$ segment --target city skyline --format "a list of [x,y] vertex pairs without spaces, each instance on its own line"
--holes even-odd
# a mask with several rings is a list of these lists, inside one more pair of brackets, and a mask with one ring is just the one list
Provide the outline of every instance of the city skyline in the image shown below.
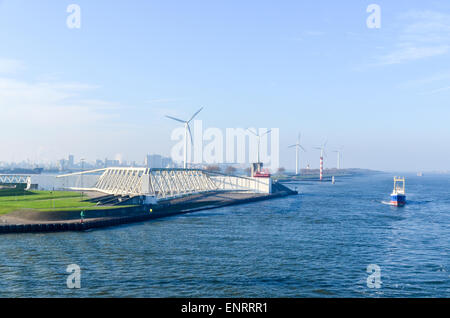
[[156,2],[137,4],[77,1],[81,11],[81,28],[69,29],[66,24],[68,1],[31,3],[5,0],[0,2],[0,38],[2,45],[0,56],[0,105],[2,128],[0,162],[23,161],[54,162],[72,153],[91,161],[107,158],[140,162],[148,152],[169,156],[176,142],[170,139],[174,126],[164,116],[187,117],[201,106],[205,107],[200,117],[206,127],[225,128],[272,127],[280,129],[280,166],[295,169],[295,153],[289,148],[300,131],[307,152],[301,154],[302,167],[319,168],[319,155],[311,149],[329,139],[330,154],[325,159],[325,167],[336,167],[336,160],[331,151],[344,146],[343,159],[345,168],[367,168],[379,170],[420,171],[448,170],[450,128],[447,124],[450,74],[450,4],[415,1],[376,1],[381,9],[381,27],[372,29],[366,26],[368,2],[338,3],[313,3],[290,1],[277,4],[267,1],[216,3],[197,1],[178,3],[175,11],[169,3]]
[[27,168],[31,169],[36,168],[42,168],[51,170],[56,168],[61,171],[70,170],[76,170],[113,167],[124,167],[128,166],[135,167],[158,168],[165,168],[178,166],[173,162],[171,158],[156,154],[147,154],[141,161],[129,161],[121,159],[105,158],[101,159],[87,160],[82,157],[78,157],[70,153],[66,158],[62,158],[55,161],[39,162],[34,162],[29,159],[17,162],[8,162],[0,161],[0,168],[6,168],[10,169],[19,168]]

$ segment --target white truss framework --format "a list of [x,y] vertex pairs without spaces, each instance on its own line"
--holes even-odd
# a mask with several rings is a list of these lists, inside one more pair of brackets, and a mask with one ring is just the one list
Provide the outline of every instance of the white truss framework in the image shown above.
[[192,194],[214,191],[240,191],[261,192],[261,181],[253,178],[230,176],[208,172],[203,170],[195,169],[159,169],[137,168],[119,167],[115,168],[110,168],[80,172],[72,174],[57,176],[60,178],[77,175],[97,173],[103,170],[103,174],[98,179],[95,185],[90,188],[69,188],[73,190],[91,190],[113,195],[132,196],[152,196],[159,200],[172,198]]
[[157,197],[159,199],[181,196],[194,193],[198,193],[217,190],[219,188],[212,179],[202,170],[179,169],[158,169],[136,168],[107,168],[99,179],[94,189],[108,194],[121,195],[149,195]]
[[30,176],[26,175],[0,175],[0,184],[29,184],[31,179]]
[[94,187],[97,190],[105,193],[117,195],[141,195],[147,192],[143,188],[143,180],[145,175],[146,169],[144,168],[107,168],[101,176]]

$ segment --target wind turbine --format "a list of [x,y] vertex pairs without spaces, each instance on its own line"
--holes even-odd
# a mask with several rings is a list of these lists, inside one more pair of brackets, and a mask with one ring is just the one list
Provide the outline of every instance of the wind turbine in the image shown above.
[[300,168],[299,159],[299,153],[300,149],[301,149],[306,152],[305,148],[302,147],[300,143],[301,135],[301,133],[299,133],[297,143],[293,145],[289,146],[289,148],[296,148],[296,175],[300,174],[299,173],[299,166]]
[[266,131],[264,134],[260,135],[258,131],[256,132],[253,131],[249,129],[246,129],[250,132],[256,136],[258,141],[257,154],[257,162],[260,163],[260,141],[261,137],[262,137],[270,133],[272,131],[270,130]]
[[318,147],[314,147],[314,149],[317,149],[321,151],[320,162],[320,181],[324,180],[323,179],[323,158],[325,154],[326,156],[325,150],[326,144],[327,146],[327,141],[325,141],[325,143]]
[[340,170],[341,168],[341,161],[342,151],[342,147],[337,150],[333,151],[333,152],[337,153],[337,169]]
[[170,116],[165,116],[168,118],[184,124],[185,130],[185,135],[184,139],[185,143],[184,150],[184,169],[187,169],[187,157],[188,139],[188,135],[190,136],[191,144],[192,145],[193,144],[192,135],[189,124],[190,124],[193,119],[203,110],[203,107],[195,113],[190,119],[186,121]]

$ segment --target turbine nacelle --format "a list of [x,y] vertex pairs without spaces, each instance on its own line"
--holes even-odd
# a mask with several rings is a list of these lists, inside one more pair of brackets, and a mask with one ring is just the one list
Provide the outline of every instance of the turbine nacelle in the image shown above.
[[301,134],[299,134],[297,141],[297,143],[293,145],[287,147],[289,148],[293,148],[295,147],[301,149],[305,152],[306,152],[306,149],[302,146],[300,142],[301,138]]
[[326,146],[328,142],[329,141],[325,141],[321,146],[313,147],[313,148],[321,151],[321,157],[324,157],[324,154],[326,158],[327,156],[325,150]]
[[300,149],[306,152],[306,149],[302,146],[300,142],[301,140],[301,133],[299,133],[297,141],[297,143],[288,147],[289,148],[294,148],[295,146],[296,152],[296,175],[300,174],[299,173],[299,151]]
[[258,164],[260,161],[260,141],[261,137],[262,137],[270,133],[272,131],[270,130],[266,131],[266,132],[261,135],[260,135],[259,131],[257,131],[255,132],[248,128],[247,127],[247,131],[251,132],[251,133],[257,137],[258,143],[258,147],[257,152],[258,150],[257,157]]
[[202,107],[188,120],[184,120],[170,116],[166,115],[165,117],[184,124],[185,130],[185,138],[184,157],[184,167],[186,170],[187,166],[187,140],[188,136],[190,137],[191,145],[193,145],[193,139],[190,127],[190,125],[189,125],[192,121],[203,109],[203,107]]

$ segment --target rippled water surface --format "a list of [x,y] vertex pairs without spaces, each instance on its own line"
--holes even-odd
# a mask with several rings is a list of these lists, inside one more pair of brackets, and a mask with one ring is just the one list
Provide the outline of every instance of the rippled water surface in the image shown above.
[[[338,179],[336,184],[300,183],[289,185],[301,191],[302,195],[238,206],[229,207],[112,228],[78,233],[7,235],[0,236],[0,297],[112,297],[393,297],[450,297],[450,176],[408,176],[407,181],[408,206],[396,209],[381,202],[388,200],[392,187],[392,175],[383,175]],[[81,290],[70,290],[66,285],[68,264],[78,264],[81,268]],[[368,264],[377,264],[381,269],[381,289],[367,288]]]

